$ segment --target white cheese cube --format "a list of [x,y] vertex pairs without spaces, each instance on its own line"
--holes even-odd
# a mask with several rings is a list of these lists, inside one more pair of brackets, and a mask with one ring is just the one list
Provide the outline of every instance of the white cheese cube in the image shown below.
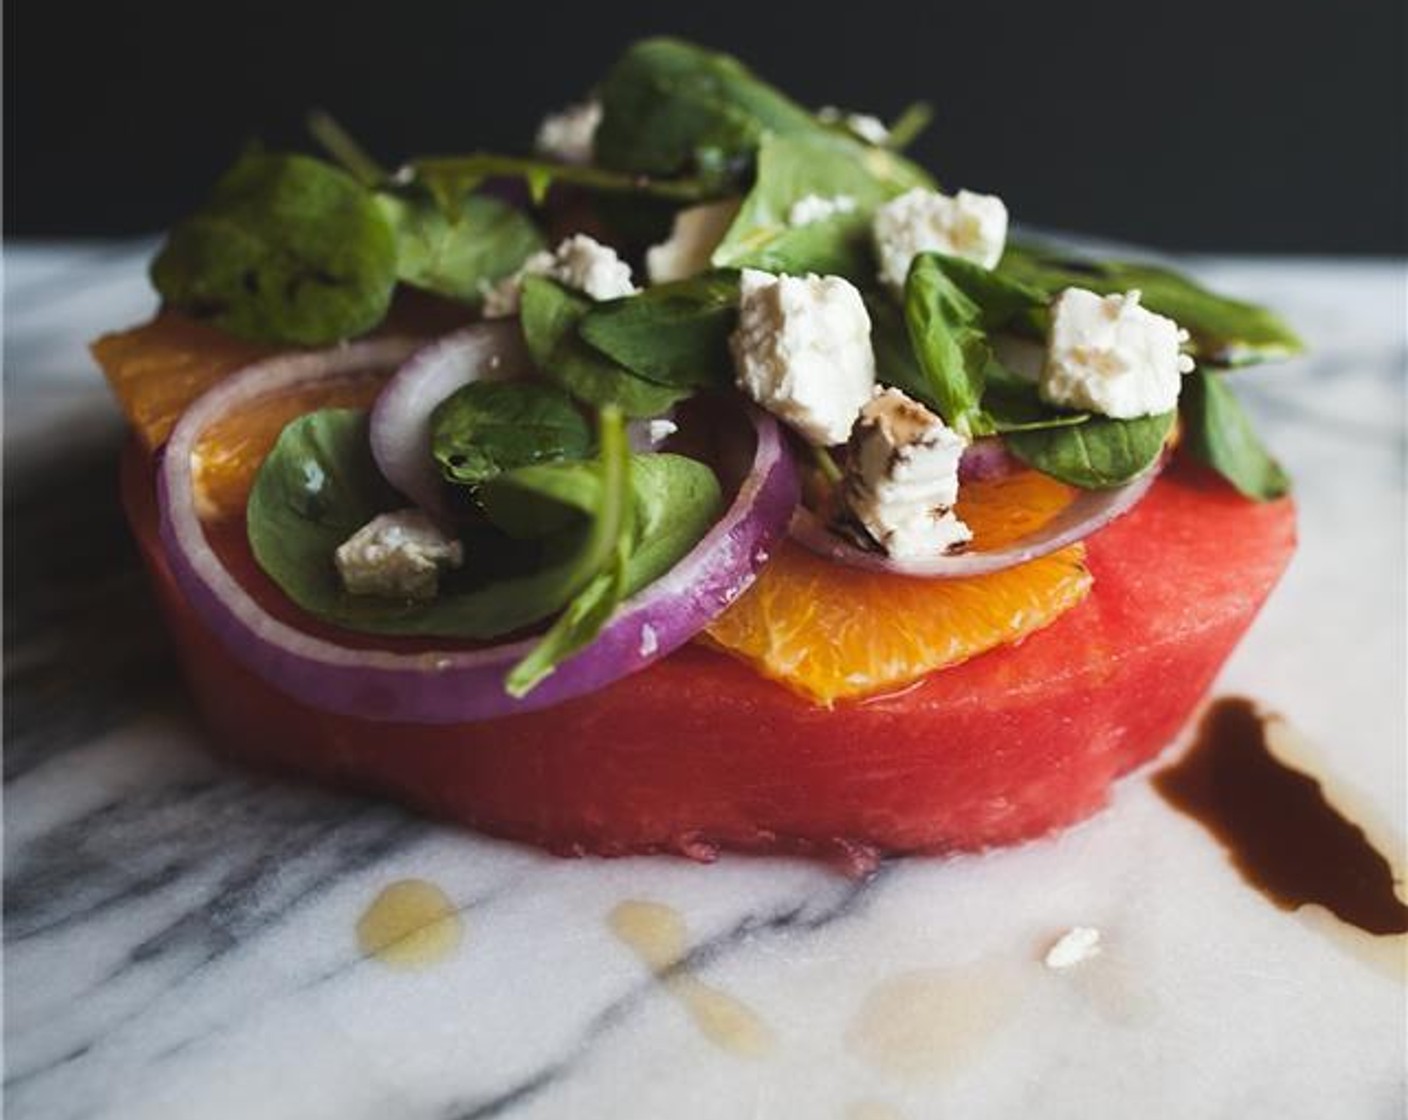
[[897,389],[879,389],[862,410],[851,435],[849,462],[841,490],[844,502],[863,527],[888,554],[897,559],[917,559],[938,556],[971,539],[971,530],[951,511],[958,497],[958,466],[967,441],[930,410]]
[[739,326],[730,339],[739,388],[755,401],[784,420],[815,446],[832,446],[845,441],[862,406],[871,398],[875,383],[875,361],[870,339],[870,320],[859,291],[844,278],[833,276],[778,276],[746,268],[741,277]]
[[439,574],[442,569],[460,567],[463,562],[463,546],[442,531],[431,518],[417,508],[381,514],[356,532],[335,551],[335,563],[345,588],[350,594],[422,601],[432,600],[437,595]]
[[1189,336],[1172,320],[1141,307],[1139,291],[1103,296],[1084,289],[1068,288],[1053,303],[1046,359],[1038,386],[1041,397],[1049,403],[1121,419],[1161,414],[1176,408],[1183,374],[1192,371],[1194,361],[1179,350]]
[[590,100],[572,106],[544,118],[538,129],[535,145],[537,151],[560,162],[575,165],[588,165],[593,161],[595,135],[602,118],[602,108],[599,102]]
[[638,290],[633,283],[629,265],[620,259],[613,249],[584,234],[575,234],[564,240],[552,252],[541,251],[532,255],[515,274],[484,290],[481,312],[488,319],[501,318],[519,313],[523,277],[531,275],[544,275],[599,301],[635,294]]
[[651,283],[656,284],[685,279],[709,268],[712,252],[722,240],[737,214],[741,204],[739,199],[727,199],[679,210],[675,215],[670,236],[667,240],[648,249],[646,255],[646,270]]
[[828,219],[836,215],[854,212],[857,204],[855,198],[845,195],[825,196],[809,194],[794,202],[789,211],[788,224],[793,227],[800,227]]
[[879,279],[897,292],[903,289],[913,258],[921,252],[937,252],[966,259],[990,269],[996,266],[1004,250],[1009,218],[1005,204],[996,196],[961,191],[951,197],[938,192],[916,187],[878,208],[873,223],[873,236],[880,268]]

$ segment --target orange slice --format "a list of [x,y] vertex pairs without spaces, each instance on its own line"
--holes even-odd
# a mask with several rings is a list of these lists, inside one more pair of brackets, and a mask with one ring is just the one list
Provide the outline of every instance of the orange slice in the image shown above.
[[1035,470],[1022,470],[1003,477],[964,482],[960,489],[956,512],[974,533],[969,549],[988,550],[1006,546],[1038,530],[1068,506],[1078,496],[1075,489]]
[[[788,542],[778,552],[746,593],[706,629],[709,642],[750,664],[757,672],[822,705],[896,690],[929,673],[1022,638],[1047,625],[1082,600],[1092,587],[1082,545],[1073,546],[1023,565],[982,576],[949,580],[922,579],[867,571],[830,562]],[[1029,470],[1006,478],[965,484],[958,509],[975,533],[974,547],[995,547],[1028,533],[1059,512],[1074,497],[1070,488]]]
[[145,325],[100,337],[90,349],[104,373],[125,416],[146,449],[152,452],[166,440],[177,420],[192,401],[230,373],[274,352],[275,348],[237,339],[217,329],[165,310]]
[[197,508],[202,520],[209,522],[243,515],[257,471],[286,425],[297,417],[322,408],[370,408],[385,379],[368,376],[261,399],[222,417],[202,433],[192,452],[193,484]]

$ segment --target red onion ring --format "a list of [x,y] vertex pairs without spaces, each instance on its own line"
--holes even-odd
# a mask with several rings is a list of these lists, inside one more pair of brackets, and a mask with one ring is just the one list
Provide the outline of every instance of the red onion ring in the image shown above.
[[1040,529],[1006,546],[991,550],[962,552],[915,560],[901,560],[889,557],[882,552],[863,548],[830,529],[819,517],[801,505],[795,510],[789,532],[793,539],[811,551],[831,561],[877,572],[932,579],[949,579],[984,575],[1023,564],[1083,540],[1132,508],[1146,495],[1166,461],[1167,455],[1141,476],[1119,487],[1106,490],[1081,490],[1070,504]]
[[1000,478],[1024,469],[1025,465],[1008,452],[1004,443],[1000,437],[990,436],[976,439],[963,451],[958,470],[960,481],[981,480]]
[[211,632],[253,673],[312,707],[371,720],[439,724],[487,719],[543,708],[598,689],[674,651],[726,608],[751,582],[785,529],[800,494],[797,470],[776,421],[763,412],[748,408],[754,439],[748,473],[725,513],[703,538],[668,574],[624,603],[596,639],[521,700],[507,695],[502,684],[507,671],[534,646],[534,638],[477,650],[449,649],[415,653],[354,649],[311,636],[269,615],[227,570],[208,544],[196,510],[190,458],[201,433],[218,418],[259,398],[312,383],[392,369],[409,356],[416,344],[384,339],[319,353],[274,358],[231,376],[199,398],[181,418],[168,441],[157,477],[161,538],[177,583]]
[[462,386],[482,380],[504,380],[525,376],[533,368],[516,319],[506,321],[479,323],[446,336],[418,350],[394,375],[377,399],[370,416],[370,440],[373,457],[385,478],[399,491],[429,513],[447,516],[443,481],[431,454],[430,418],[435,408]]

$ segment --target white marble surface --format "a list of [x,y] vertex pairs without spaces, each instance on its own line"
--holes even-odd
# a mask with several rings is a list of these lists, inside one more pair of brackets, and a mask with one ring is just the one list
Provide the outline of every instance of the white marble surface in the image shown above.
[[[797,861],[727,858],[710,867],[669,859],[570,862],[412,819],[391,808],[279,785],[212,762],[182,697],[115,507],[112,461],[120,429],[83,341],[148,309],[139,246],[8,247],[6,257],[5,1113],[16,1120],[589,1118],[920,1120],[941,1117],[1393,1117],[1405,1108],[1405,990],[1351,938],[1309,912],[1282,913],[1242,883],[1217,845],[1135,776],[1121,783],[1111,809],[1061,838],[983,857],[890,862],[863,885]],[[1297,480],[1303,545],[1284,582],[1216,687],[1262,699],[1305,733],[1300,755],[1403,862],[1405,823],[1405,270],[1401,263],[1217,259],[1192,262],[1208,281],[1279,307],[1310,339],[1313,357],[1237,376],[1258,423]],[[608,930],[607,913],[626,898],[664,901],[688,921],[691,972],[749,1006],[776,1039],[767,1057],[744,1057],[709,1041],[676,998]],[[380,888],[404,876],[438,882],[464,912],[463,946],[443,964],[411,973],[359,955],[353,926]],[[908,991],[950,996],[915,1046],[937,1052],[907,1071],[856,1035],[873,993],[912,971]],[[1106,951],[1065,973],[1043,968],[1042,952],[1072,925],[1098,926]]]

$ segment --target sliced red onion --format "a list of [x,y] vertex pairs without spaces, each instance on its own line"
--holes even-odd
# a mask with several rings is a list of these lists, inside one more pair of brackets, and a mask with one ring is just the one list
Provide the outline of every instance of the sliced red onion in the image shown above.
[[157,477],[163,543],[178,584],[210,630],[249,670],[312,707],[373,720],[439,724],[489,719],[543,708],[596,690],[669,654],[701,630],[748,586],[785,530],[799,495],[798,473],[778,424],[762,411],[747,409],[753,437],[746,474],[728,509],[698,544],[665,576],[624,603],[591,645],[566,662],[525,697],[516,700],[503,690],[504,675],[536,644],[534,637],[479,650],[448,649],[414,653],[349,648],[308,634],[273,617],[239,584],[211,549],[195,509],[191,454],[202,432],[221,417],[264,396],[323,381],[392,369],[411,354],[415,344],[387,339],[310,355],[275,358],[232,376],[198,399],[185,413],[169,439]]
[[977,439],[964,449],[958,468],[960,481],[983,480],[1004,477],[1026,467],[1011,454],[1000,437],[991,436]]
[[1054,518],[1030,534],[1001,548],[953,553],[921,559],[895,559],[875,549],[864,548],[829,528],[824,521],[805,507],[798,506],[789,529],[792,538],[811,551],[839,564],[890,574],[939,579],[978,576],[1020,565],[1081,541],[1133,507],[1146,495],[1163,465],[1163,459],[1146,473],[1120,487],[1106,490],[1083,490]]
[[400,492],[433,515],[446,516],[444,484],[431,453],[430,419],[435,408],[463,385],[486,380],[505,380],[525,376],[533,368],[516,319],[504,321],[479,323],[446,336],[420,349],[400,368],[377,399],[370,420],[370,440],[373,457],[385,478]]

